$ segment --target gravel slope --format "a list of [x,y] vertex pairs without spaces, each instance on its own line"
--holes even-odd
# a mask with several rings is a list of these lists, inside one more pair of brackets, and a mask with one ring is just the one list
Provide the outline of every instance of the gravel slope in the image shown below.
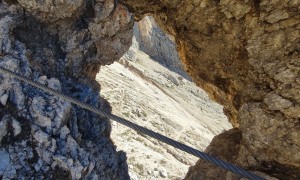
[[[97,81],[99,81],[102,87],[101,93],[110,103],[113,108],[113,113],[128,119],[139,124],[198,149],[203,150],[207,147],[214,136],[232,127],[223,113],[222,107],[209,99],[206,93],[191,82],[179,75],[167,69],[151,59],[147,54],[139,51],[135,62],[132,61],[122,60],[109,66],[102,66],[97,76]],[[183,178],[187,171],[189,166],[193,165],[198,158],[177,150],[150,138],[142,136],[131,130],[123,126],[112,122],[112,138],[119,150],[124,150],[127,154],[130,174],[132,179],[170,179]]]

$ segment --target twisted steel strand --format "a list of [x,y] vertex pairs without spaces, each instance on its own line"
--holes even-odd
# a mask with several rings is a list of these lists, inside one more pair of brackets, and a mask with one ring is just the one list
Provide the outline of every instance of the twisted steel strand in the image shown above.
[[207,154],[191,147],[174,140],[158,133],[146,128],[131,122],[125,119],[98,109],[86,103],[79,101],[79,100],[64,94],[58,91],[36,82],[29,79],[25,77],[0,66],[0,71],[9,74],[15,78],[27,83],[46,92],[64,99],[73,103],[81,107],[97,114],[103,117],[105,117],[115,121],[128,127],[135,130],[135,131],[140,132],[165,143],[176,148],[186,152],[207,161],[226,170],[230,171],[236,174],[249,179],[254,180],[265,180],[257,175],[247,171],[230,163],[221,160]]

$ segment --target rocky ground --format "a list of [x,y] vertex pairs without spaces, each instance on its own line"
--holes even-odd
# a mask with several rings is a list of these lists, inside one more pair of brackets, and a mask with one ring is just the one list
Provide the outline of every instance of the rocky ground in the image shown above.
[[[129,61],[124,59],[111,65],[101,67],[96,79],[101,83],[101,93],[111,104],[113,113],[167,136],[203,151],[208,146],[214,136],[232,127],[224,114],[221,106],[211,101],[205,92],[196,86],[195,84],[151,59],[148,55],[139,50],[136,55],[136,61]],[[126,127],[113,122],[112,125],[112,139],[119,149],[126,152],[128,158],[129,172],[132,179],[180,179],[184,177],[189,167],[195,163],[198,158],[161,143],[154,139],[141,135]]]
[[[131,43],[133,22],[130,14],[125,7],[113,1],[91,3],[91,1],[77,0],[73,1],[57,0],[36,1],[26,0],[10,1],[0,1],[0,66],[8,69],[47,86],[55,89],[106,111],[110,111],[109,106],[100,96],[98,83],[94,80],[93,71],[97,72],[100,64],[108,64],[120,58],[127,50]],[[125,152],[117,152],[115,146],[110,139],[111,128],[109,119],[101,117],[57,97],[48,94],[10,77],[6,74],[0,73],[0,179],[123,179],[129,179]],[[118,38],[109,38],[112,36],[118,36]]]

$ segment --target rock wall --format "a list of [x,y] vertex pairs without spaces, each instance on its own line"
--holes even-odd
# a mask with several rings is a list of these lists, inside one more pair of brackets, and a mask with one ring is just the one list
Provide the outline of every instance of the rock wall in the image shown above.
[[169,35],[162,31],[155,21],[152,16],[146,16],[141,20],[137,23],[138,29],[134,34],[138,42],[139,42],[140,50],[148,54],[155,60],[169,69],[177,73],[190,80],[190,78],[184,70],[184,67],[180,59],[176,48],[176,44],[173,37]]
[[170,70],[175,72],[180,75],[189,80],[192,80],[185,71],[184,66],[180,59],[179,55],[176,48],[176,43],[173,36],[169,35],[162,31],[160,27],[156,23],[152,16],[146,16],[141,20],[135,23],[133,29],[134,36],[132,45],[129,49],[124,56],[124,58],[131,61],[135,61],[137,58],[137,54],[139,50],[140,50],[151,56],[151,58],[158,62]]
[[[144,16],[151,14],[162,28],[174,36],[176,40],[181,59],[184,63],[188,73],[197,84],[207,91],[212,98],[224,106],[224,110],[234,126],[240,129],[243,138],[236,145],[241,147],[236,153],[236,158],[229,161],[247,169],[261,171],[276,177],[284,179],[296,179],[300,177],[300,123],[299,118],[300,96],[299,92],[300,86],[299,78],[300,62],[299,52],[300,32],[300,19],[299,14],[300,2],[296,0],[285,0],[281,1],[273,0],[251,0],[242,2],[237,0],[188,0],[184,1],[174,0],[146,0],[142,1],[136,0],[125,0],[125,4],[135,13],[136,19],[140,19]],[[208,165],[205,163],[199,163],[193,168],[195,172]],[[215,178],[227,176],[227,172],[214,173]],[[196,178],[194,175],[186,178]],[[210,148],[206,152],[211,153]],[[205,175],[206,171],[201,171]]]
[[[109,64],[118,59],[125,53],[131,44],[133,20],[126,7],[113,0],[100,0],[92,1],[76,0],[72,1],[64,0],[47,0],[43,1],[27,0],[9,1],[0,1],[0,65],[41,83],[107,111],[111,111],[110,107],[106,101],[99,96],[100,87],[94,79],[99,70],[100,65]],[[5,179],[29,178],[44,179],[129,179],[125,152],[117,152],[110,138],[111,127],[108,119],[101,117],[54,96],[50,95],[1,73],[0,78],[0,178]]]
[[[261,171],[282,179],[299,179],[300,175],[300,114],[299,73],[300,69],[299,50],[300,20],[299,16],[300,2],[296,0],[250,0],[242,2],[235,0],[188,0],[184,1],[174,0],[126,0],[122,1],[110,0],[50,0],[39,1],[31,0],[1,0],[0,5],[0,57],[2,65],[71,95],[91,104],[109,110],[107,103],[99,97],[98,91],[100,86],[93,80],[101,65],[109,64],[118,59],[125,53],[131,44],[133,19],[124,4],[136,15],[136,20],[140,19],[146,14],[152,14],[163,29],[175,37],[180,56],[189,74],[197,84],[207,91],[212,98],[224,106],[224,110],[234,126],[239,128],[241,135],[241,141],[234,141],[239,148],[235,153],[236,158],[228,160],[249,170]],[[107,119],[98,117],[91,113],[29,87],[4,75],[1,75],[1,113],[1,150],[1,164],[0,169],[4,177],[12,178],[16,177],[57,178],[61,175],[75,179],[88,177],[113,178],[128,178],[128,174],[124,154],[116,152],[109,139],[110,125]],[[215,171],[215,178],[229,176],[227,172]],[[198,171],[209,164],[199,163],[193,169]],[[213,149],[221,147],[212,144],[212,148],[207,149],[208,154]],[[192,175],[186,178],[197,178]],[[210,172],[202,171],[204,175]]]

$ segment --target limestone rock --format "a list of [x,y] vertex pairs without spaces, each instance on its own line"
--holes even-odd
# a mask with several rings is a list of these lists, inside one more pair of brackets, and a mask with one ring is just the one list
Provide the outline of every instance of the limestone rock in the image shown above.
[[[79,99],[96,107],[101,107],[109,111],[109,106],[100,98],[99,91],[100,86],[91,78],[91,74],[97,72],[97,66],[119,59],[128,48],[132,38],[132,20],[131,15],[127,9],[116,1],[97,1],[93,4],[89,2],[79,0],[71,1],[25,1],[21,0],[9,5],[6,1],[0,1],[0,45],[1,49],[0,66],[4,67],[35,81]],[[109,120],[76,106],[60,98],[44,92],[9,76],[1,73],[0,78],[0,95],[2,104],[0,108],[1,115],[0,128],[0,153],[1,157],[0,172],[3,179],[29,178],[42,179],[62,179],[66,178],[79,179],[87,179],[100,177],[104,179],[129,179],[125,153],[117,151],[110,138],[110,125]],[[90,29],[91,23],[105,25],[105,29]],[[102,6],[96,13],[91,13],[93,9]],[[105,53],[107,59],[103,58],[101,53]],[[96,37],[97,33],[105,36]],[[102,47],[101,51],[97,48]],[[103,51],[106,48],[110,50]],[[109,30],[117,30],[113,32]]]
[[[81,177],[81,173],[83,169],[83,168],[79,162],[73,162],[73,160],[71,159],[67,159],[66,157],[56,156],[55,155],[54,159],[58,165],[59,166],[63,168],[63,169],[70,170],[72,178],[73,179],[80,179]],[[56,166],[52,164],[52,166],[53,166],[55,167]]]
[[169,69],[177,73],[190,80],[189,76],[187,74],[184,69],[184,65],[182,63],[180,59],[177,51],[174,37],[171,36],[162,31],[155,21],[152,16],[147,16],[137,23],[138,29],[134,32],[134,36],[135,36],[140,46],[140,50],[148,54],[155,60],[165,66]]
[[251,5],[249,1],[247,2],[240,3],[239,1],[225,0],[221,0],[220,3],[221,8],[222,6],[222,10],[221,11],[225,14],[227,18],[229,18],[236,17],[234,18],[239,19],[243,17],[248,13],[251,11]]
[[[222,160],[231,162],[235,160],[237,156],[236,154],[239,152],[240,148],[239,144],[242,138],[241,133],[241,131],[237,129],[232,129],[230,130],[225,132],[215,137],[207,148],[205,152],[208,153],[213,156],[216,156]],[[210,163],[206,162],[203,160],[199,160],[194,167],[190,167],[189,171],[187,174],[186,179],[219,179],[222,175],[222,177],[226,177],[227,171],[220,168],[214,168],[215,166]],[[223,148],[216,148],[214,147],[219,147],[218,146]],[[201,169],[197,168],[201,166]]]
[[48,134],[44,132],[41,130],[37,131],[34,135],[34,138],[40,143],[48,142],[48,138],[49,138]]
[[[5,0],[0,2],[0,44],[1,52],[0,65],[23,75],[37,80],[42,76],[59,79],[61,86],[60,90],[100,108],[105,106],[98,93],[92,93],[101,87],[93,80],[101,65],[109,64],[118,59],[125,53],[131,44],[133,19],[131,14],[124,5],[128,6],[138,19],[151,12],[161,27],[175,37],[179,55],[188,73],[197,84],[207,91],[212,98],[224,106],[224,111],[234,126],[240,128],[242,139],[235,144],[241,149],[230,155],[238,158],[228,160],[245,168],[258,170],[279,178],[298,179],[300,174],[299,123],[300,87],[299,82],[299,12],[300,2],[287,0],[279,1],[273,0],[247,1],[243,4],[239,1],[177,0],[163,0],[159,1],[147,0],[126,0],[121,4],[115,0],[88,1],[76,0],[72,1],[58,0],[52,1],[20,0],[15,4],[7,4]],[[26,130],[23,137],[12,143],[8,135],[6,150],[13,160],[8,167],[9,173],[3,178],[29,177],[44,178],[44,173],[54,177],[58,173],[48,165],[53,161],[52,152],[42,144],[32,147],[28,145],[32,141],[30,134],[42,129],[56,140],[57,152],[68,160],[69,166],[57,166],[59,173],[65,167],[71,168],[72,172],[66,173],[76,178],[80,177],[79,169],[89,167],[88,160],[82,154],[89,151],[89,159],[95,159],[96,167],[90,174],[94,177],[109,178],[128,177],[125,154],[117,152],[109,140],[110,126],[108,119],[98,120],[101,118],[92,113],[66,103],[62,100],[50,96],[16,80],[1,74],[0,91],[2,95],[8,92],[9,98],[5,107],[1,106],[1,110],[17,119],[23,118],[27,120]],[[56,136],[60,128],[68,123],[73,137],[67,137],[79,154],[77,160],[72,153],[63,148],[67,142]],[[39,172],[35,172],[33,165],[28,162],[39,158],[46,162],[42,166]],[[38,155],[33,154],[33,149],[38,150]],[[272,107],[269,102],[273,102],[277,106]],[[59,109],[59,116],[54,109]],[[10,113],[3,110],[12,109]],[[42,109],[37,108],[40,102]],[[195,168],[201,169],[201,164]],[[82,139],[84,143],[78,142]]]
[[70,131],[66,126],[63,126],[60,131],[60,138],[62,139],[66,139],[67,135],[71,132]]
[[20,122],[14,119],[12,121],[13,135],[16,136],[20,134],[21,132],[21,127]]
[[31,112],[31,116],[34,118],[36,118],[36,120],[35,120],[38,126],[45,127],[49,129],[51,128],[51,118],[53,118],[54,117],[49,117],[45,114],[44,113],[46,102],[42,97],[34,97],[33,101],[32,99],[32,104],[30,108]]
[[7,133],[7,119],[6,118],[2,118],[0,122],[0,142],[1,142],[3,138]]
[[1,155],[0,164],[0,173],[3,178],[11,178],[13,177],[12,173],[14,173],[15,169],[14,172],[11,168],[9,153],[5,151],[5,150],[1,148],[0,151],[0,157]]
[[[139,50],[139,43],[137,41],[135,35],[132,40],[132,44],[129,49],[120,59],[120,60],[124,60],[135,61],[137,60],[137,54]],[[137,27],[135,23],[134,29],[134,31]]]
[[9,95],[8,97],[8,94],[4,94],[0,99],[0,103],[1,101],[2,105],[6,105],[6,103],[8,99]]
[[134,36],[132,40],[132,44],[129,49],[121,58],[121,60],[137,61],[138,50],[140,50],[148,54],[156,61],[165,66],[172,71],[173,71],[187,79],[191,81],[191,79],[184,70],[184,67],[179,57],[178,53],[176,49],[175,40],[173,36],[166,34],[159,27],[151,16],[147,16],[138,22],[135,22],[133,29]]
[[160,176],[163,178],[167,178],[167,171],[164,169],[160,169],[159,172]]
[[272,110],[280,110],[285,109],[291,106],[292,106],[293,103],[292,102],[288,100],[283,98],[277,94],[272,92],[270,93],[265,96],[264,103],[266,103],[267,104],[269,109]]
[[11,38],[10,40],[9,35],[10,27],[11,29],[13,24],[13,20],[10,16],[6,16],[3,18],[1,18],[0,23],[0,35],[1,33],[0,40],[1,54],[9,52],[11,49],[12,44],[11,43]]
[[[244,151],[236,151],[238,160],[232,159],[232,163],[238,163],[245,168],[259,170],[280,179],[296,179],[300,177],[299,144],[299,112],[298,114],[300,100],[299,91],[299,33],[300,21],[298,16],[300,1],[253,0],[244,2],[223,0],[219,1],[198,0],[176,1],[167,0],[157,1],[148,0],[144,1],[132,0],[125,0],[125,4],[134,12],[137,19],[141,19],[145,14],[154,16],[160,26],[176,38],[176,42],[180,57],[184,64],[188,73],[197,84],[209,93],[210,97],[224,106],[224,111],[235,127],[239,127],[243,137],[238,145]],[[198,164],[194,171],[202,171],[202,165]],[[224,177],[224,172],[219,175]],[[226,143],[222,147],[227,147]]]
[[43,21],[48,22],[54,22],[58,20],[75,17],[74,16],[74,15],[78,10],[80,7],[84,6],[84,1],[82,0],[75,0],[71,1],[67,0],[59,0],[51,1],[53,0],[38,1],[18,0],[18,3],[25,8],[28,12],[32,13],[35,17]]

